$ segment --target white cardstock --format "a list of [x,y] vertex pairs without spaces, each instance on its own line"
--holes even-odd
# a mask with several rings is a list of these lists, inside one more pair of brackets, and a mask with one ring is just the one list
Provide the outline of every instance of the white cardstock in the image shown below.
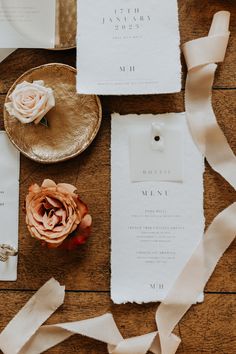
[[130,177],[132,182],[151,181],[173,181],[182,182],[183,178],[183,131],[176,120],[176,123],[171,120],[159,118],[159,120],[155,119],[156,123],[148,124],[144,127],[140,133],[135,132],[130,134]]
[[179,44],[180,40],[178,18],[177,0],[101,0],[97,1],[89,0],[81,0],[76,3],[78,7],[77,64],[78,71],[77,82],[77,89],[78,93],[93,94],[148,94],[177,92],[181,90],[181,69]]
[[54,48],[55,40],[56,12],[56,0],[0,0],[0,48]]
[[[111,269],[111,299],[116,303],[135,302],[139,303],[155,301],[162,301],[166,296],[183,268],[197,246],[203,235],[204,229],[203,196],[203,183],[204,161],[203,157],[194,144],[188,129],[184,112],[160,115],[134,115],[122,116],[113,113],[112,120],[111,153]],[[166,181],[150,181],[132,182],[130,172],[130,137],[135,135],[139,136],[149,130],[153,123],[158,125],[160,121],[169,128],[178,126],[183,136],[182,182]],[[173,154],[173,166],[175,163],[176,154]],[[158,168],[158,163],[153,169]]]
[[[0,134],[0,151],[1,149],[0,158],[0,223],[1,227],[0,234],[0,244],[9,244],[18,250],[18,214],[19,206],[18,208],[19,200],[19,177],[20,155],[18,151],[13,146],[9,141],[6,133],[1,131]],[[6,263],[0,261],[0,281],[15,281],[17,278],[17,256],[15,257],[10,257]]]

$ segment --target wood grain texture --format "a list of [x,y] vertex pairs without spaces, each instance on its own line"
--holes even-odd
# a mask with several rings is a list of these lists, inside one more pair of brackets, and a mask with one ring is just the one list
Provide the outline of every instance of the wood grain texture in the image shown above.
[[[113,111],[122,114],[135,113],[139,114],[150,113],[182,112],[184,108],[184,91],[170,95],[127,96],[102,96],[103,120],[98,136],[86,152],[74,159],[60,164],[47,166],[38,164],[21,156],[19,243],[19,265],[17,282],[0,282],[0,332],[32,294],[32,290],[38,289],[43,283],[53,276],[66,286],[67,291],[65,303],[50,319],[49,323],[79,320],[103,314],[107,311],[112,311],[122,334],[126,337],[134,336],[155,330],[154,315],[157,304],[139,305],[113,305],[109,299],[110,261],[110,116]],[[42,249],[36,241],[30,238],[25,225],[23,208],[25,196],[30,183],[41,183],[45,177],[51,178],[58,182],[66,181],[77,186],[81,197],[89,205],[94,221],[93,232],[87,244],[74,253]],[[234,242],[220,261],[205,289],[207,293],[204,303],[191,308],[176,329],[176,333],[181,335],[182,342],[177,354],[234,354],[236,345],[235,309],[236,277],[236,246]],[[227,10],[231,12],[231,35],[225,61],[217,70],[213,94],[213,103],[218,121],[235,153],[236,153],[236,108],[235,104],[236,96],[236,7],[235,0],[179,0],[181,43],[207,34],[212,17],[216,11]],[[29,49],[19,49],[0,65],[0,129],[4,129],[2,115],[2,110],[6,93],[17,78],[27,70],[46,63],[59,62],[75,66],[76,62],[75,50],[55,52],[56,51]],[[206,164],[204,180],[205,187],[204,206],[207,226],[216,214],[235,200],[236,194],[230,186]],[[47,352],[54,354],[75,353],[86,354],[106,354],[106,345],[77,335],[72,338]],[[186,67],[182,57],[183,69],[183,90],[186,74]]]
[[[235,49],[236,45],[236,8],[234,0],[229,0],[225,1],[221,0],[179,0],[179,17],[181,40],[181,44],[185,43],[186,41],[207,35],[212,18],[215,12],[223,10],[230,11],[232,18],[230,30],[231,32],[231,36],[224,64],[220,64],[218,72],[216,76],[215,87],[236,88],[236,78],[235,74],[236,68],[236,53]],[[17,51],[11,54],[11,56],[0,65],[0,93],[6,93],[17,78],[26,71],[32,68],[46,63],[59,62],[75,66],[75,50],[63,51],[56,52],[48,50],[22,49],[18,49]],[[186,74],[186,67],[182,57],[183,69],[183,87]]]
[[[206,296],[203,304],[199,304],[192,307],[182,320],[179,325],[175,330],[176,334],[181,336],[182,341],[177,354],[199,354],[204,353],[231,354],[235,354],[235,331],[236,311],[234,305],[234,295],[215,295],[211,294]],[[140,335],[156,330],[154,317],[157,305],[152,303],[147,305],[142,306],[129,304],[116,306],[111,303],[108,294],[80,293],[66,293],[65,302],[59,310],[48,320],[48,324],[81,320],[101,315],[109,311],[113,313],[116,323],[124,338]],[[88,354],[102,354],[106,353],[106,345],[100,342],[76,335],[57,346],[47,351],[47,353],[54,354],[71,353]],[[0,291],[1,300],[0,307],[0,329],[1,331],[32,295],[31,292]],[[7,309],[5,305],[7,302]]]
[[[179,112],[183,111],[183,92],[180,93],[173,95],[134,96],[118,97],[102,97],[103,115],[104,115],[102,125],[98,135],[93,144],[80,156],[64,163],[46,166],[38,164],[21,156],[20,201],[20,214],[19,237],[20,238],[18,280],[12,283],[0,282],[0,288],[31,289],[37,289],[41,283],[52,276],[66,284],[67,289],[74,290],[82,290],[109,291],[110,272],[109,268],[110,258],[110,121],[110,113],[118,110],[121,114],[138,113],[148,113]],[[93,232],[87,244],[73,254],[65,251],[42,249],[39,243],[30,237],[25,224],[25,216],[23,211],[24,201],[29,186],[34,183],[41,184],[45,177],[51,178],[56,181],[72,183],[77,187],[82,199],[89,205],[94,221]],[[206,165],[205,182],[205,207],[206,225],[208,225],[219,212],[235,200],[236,193],[224,180]],[[226,135],[232,148],[236,154],[236,126],[234,122],[236,90],[215,90],[213,94],[213,103],[219,123]],[[207,285],[206,290],[214,292],[219,291],[236,291],[235,263],[236,249],[234,244],[229,249],[219,263],[214,274]]]

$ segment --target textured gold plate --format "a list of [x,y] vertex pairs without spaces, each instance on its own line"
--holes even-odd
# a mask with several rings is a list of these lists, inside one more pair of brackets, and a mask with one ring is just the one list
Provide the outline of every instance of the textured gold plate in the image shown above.
[[57,0],[56,15],[56,39],[55,50],[63,50],[72,48],[76,47],[76,39],[77,19],[77,15],[76,0]]
[[62,64],[47,64],[32,69],[23,74],[13,85],[9,91],[6,98],[7,103],[9,100],[9,96],[15,88],[16,85],[24,81],[44,80],[45,86],[51,87],[54,91],[56,106],[49,111],[46,116],[50,127],[46,127],[41,124],[37,125],[33,124],[22,124],[15,118],[10,116],[4,107],[4,121],[5,129],[11,141],[22,154],[35,161],[46,164],[59,162],[67,160],[76,156],[86,149],[91,143],[95,137],[100,127],[102,116],[102,110],[100,101],[98,97],[94,95],[81,95],[76,93],[76,70],[68,65]]

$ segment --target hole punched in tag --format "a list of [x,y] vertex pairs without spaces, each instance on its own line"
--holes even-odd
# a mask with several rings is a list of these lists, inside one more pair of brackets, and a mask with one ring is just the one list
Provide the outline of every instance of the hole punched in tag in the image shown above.
[[183,182],[184,147],[183,138],[183,134],[186,128],[183,114],[177,116],[170,114],[162,118],[150,116],[149,119],[145,117],[140,127],[130,133],[129,140],[130,175],[131,182],[157,181],[168,182]]
[[151,145],[153,150],[162,151],[164,151],[165,144],[164,133],[164,123],[155,123],[153,122],[151,126]]

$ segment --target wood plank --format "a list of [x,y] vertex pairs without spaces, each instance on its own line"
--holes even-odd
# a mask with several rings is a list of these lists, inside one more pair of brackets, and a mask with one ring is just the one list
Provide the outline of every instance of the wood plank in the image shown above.
[[[39,288],[47,280],[53,276],[66,286],[67,290],[87,290],[80,292],[67,292],[64,304],[47,323],[52,323],[84,319],[103,314],[111,310],[122,334],[127,337],[143,334],[155,330],[154,316],[157,305],[153,303],[141,306],[132,304],[114,305],[109,298],[110,262],[110,114],[117,111],[121,114],[138,113],[151,113],[180,112],[184,110],[184,92],[171,95],[121,96],[105,96],[101,98],[103,107],[103,122],[100,132],[91,147],[79,157],[61,164],[49,166],[40,165],[21,156],[20,201],[20,223],[19,227],[20,249],[18,276],[17,282],[0,282],[0,332],[33,294],[32,290]],[[52,252],[41,248],[38,243],[29,237],[24,220],[23,205],[28,186],[33,182],[41,183],[46,176],[57,181],[65,181],[76,185],[82,198],[88,203],[94,220],[93,232],[87,244],[74,253],[59,251]],[[204,303],[194,306],[186,315],[176,329],[176,334],[180,334],[183,339],[177,354],[194,354],[211,353],[233,354],[235,350],[235,323],[236,317],[235,304],[236,282],[236,248],[235,243],[225,252],[206,288],[206,292],[232,292],[232,294],[207,294]],[[236,13],[235,0],[222,1],[218,0],[179,0],[181,43],[206,35],[214,13],[220,10],[227,10],[231,12],[231,35],[224,64],[219,64],[214,85],[213,102],[219,123],[226,135],[235,153],[236,149],[235,101],[236,95],[236,68]],[[30,49],[19,49],[0,65],[0,107],[3,108],[5,94],[16,79],[27,70],[46,63],[59,62],[75,66],[76,50],[57,51]],[[217,213],[235,200],[236,193],[224,180],[206,165],[205,182],[205,201],[204,206],[207,226]],[[79,336],[74,337],[47,352],[52,354],[63,353],[98,354],[107,353],[105,344]],[[183,89],[186,75],[186,67],[182,56],[183,70]],[[0,130],[3,129],[2,108],[0,114]]]
[[[180,354],[220,353],[235,354],[235,327],[236,313],[234,305],[235,295],[206,295],[204,303],[196,305],[186,314],[175,331],[176,334],[181,335],[182,342],[177,353]],[[157,304],[139,305],[134,305],[130,304],[122,305],[116,305],[112,304],[107,294],[83,293],[67,293],[65,299],[64,305],[49,319],[48,324],[81,320],[101,315],[111,310],[122,335],[126,338],[147,333],[156,330],[154,319]],[[69,339],[63,343],[49,350],[48,353],[55,354],[59,353],[102,354],[106,353],[106,345],[96,341],[76,335]],[[33,294],[30,292],[0,291],[1,300],[0,307],[0,316],[1,320],[0,327],[0,332]]]
[[224,354],[234,354],[236,345],[235,326],[236,315],[235,306],[235,295],[211,295],[206,296],[204,303],[193,307],[185,316],[180,323],[179,328],[182,341],[181,347],[177,354],[199,354],[206,353],[213,354],[211,353]]
[[[104,97],[102,100],[104,112],[104,117],[99,134],[89,149],[80,156],[64,163],[48,166],[38,164],[22,156],[21,161],[20,196],[20,217],[19,236],[20,234],[18,281],[12,283],[0,282],[0,288],[37,289],[40,284],[52,276],[66,284],[67,289],[76,290],[109,290],[110,273],[109,269],[110,257],[110,158],[109,154],[110,138],[110,113],[117,110],[123,114],[134,113],[162,113],[168,111],[183,111],[183,93],[174,95],[163,95],[135,97]],[[94,220],[93,232],[87,244],[76,252],[72,253],[42,249],[38,242],[30,238],[24,221],[25,217],[23,210],[24,200],[28,187],[33,183],[41,183],[45,177],[51,178],[59,182],[65,181],[76,185],[82,198],[88,203]],[[218,175],[211,170],[207,164],[205,176],[205,204],[206,224],[208,225],[215,215],[235,200],[236,194],[230,186]],[[213,96],[213,102],[219,122],[235,152],[236,148],[235,103],[236,90],[215,90]],[[236,291],[236,281],[235,263],[236,249],[234,244],[229,249],[220,262],[213,276],[207,286],[206,290],[214,292],[219,291]],[[3,105],[3,96],[0,96],[0,104]]]
[[[183,92],[179,94],[135,97],[129,96],[123,97],[106,97],[102,98],[104,117],[100,132],[91,147],[80,156],[64,163],[46,166],[38,164],[22,156],[21,157],[20,198],[20,223],[19,236],[20,234],[18,281],[13,283],[0,282],[0,288],[37,289],[41,283],[53,276],[66,284],[67,289],[90,290],[108,290],[110,275],[109,267],[110,259],[110,158],[109,154],[110,138],[110,112],[117,111],[123,114],[134,113],[160,113],[168,111],[183,111]],[[82,198],[88,203],[94,220],[93,233],[87,244],[77,251],[72,253],[42,249],[38,242],[30,238],[24,221],[25,217],[23,210],[25,197],[28,187],[33,183],[41,183],[46,176],[60,182],[65,181],[77,186]],[[205,203],[206,225],[210,222],[217,213],[235,200],[236,195],[232,188],[218,175],[211,170],[207,164],[205,176]],[[236,90],[215,90],[213,96],[213,102],[219,122],[235,152],[236,152],[236,127],[234,123],[234,105],[236,94]],[[234,261],[236,254],[236,248],[232,245],[220,262],[206,289],[208,291],[236,291],[236,282],[231,280],[236,274]],[[0,96],[0,104],[3,105],[3,97]]]
[[68,50],[64,51],[60,51],[37,49],[19,49],[14,52],[0,64],[0,93],[6,93],[17,78],[21,75],[28,70],[32,68],[49,63],[62,63],[70,65],[75,67],[75,49]]
[[[236,16],[236,9],[234,0],[223,1],[217,0],[213,1],[205,0],[198,1],[190,0],[179,0],[179,15],[180,23],[181,43],[203,36],[207,35],[213,14],[218,11],[222,10],[226,10],[230,11],[232,15],[231,28],[231,36],[224,64],[220,64],[219,70],[216,76],[215,87],[227,87],[236,88],[236,79],[235,75],[236,67],[236,53],[235,49],[236,41],[236,21],[232,21]],[[2,63],[0,65],[0,93],[6,93],[15,80],[22,74],[33,67],[48,63],[56,62],[60,62],[75,66],[75,50],[63,51],[35,50],[35,49],[20,49],[15,52]],[[183,80],[186,74],[186,68],[182,57],[183,67]]]

